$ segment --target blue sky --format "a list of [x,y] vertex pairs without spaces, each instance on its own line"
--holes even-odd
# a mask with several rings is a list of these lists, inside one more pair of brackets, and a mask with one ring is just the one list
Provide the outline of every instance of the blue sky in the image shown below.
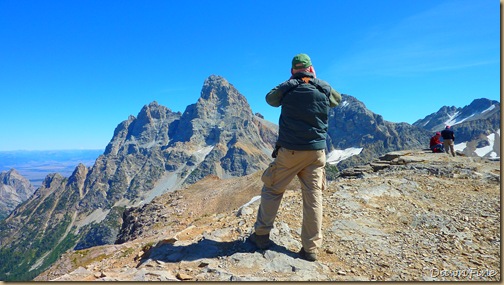
[[280,110],[266,104],[264,97],[269,90],[289,77],[290,62],[294,55],[301,52],[309,54],[319,78],[327,81],[338,91],[355,97],[387,121],[412,123],[438,110],[444,105],[462,107],[481,97],[500,101],[500,2],[496,0],[402,0],[252,1],[154,0],[146,1],[92,0],[52,1],[0,0],[0,83],[1,113],[0,150],[104,149],[112,137],[115,127],[130,115],[136,116],[143,106],[155,101],[175,111],[183,112],[188,105],[196,103],[205,79],[212,74],[223,76],[246,97],[253,111],[261,113],[270,121],[277,123]]

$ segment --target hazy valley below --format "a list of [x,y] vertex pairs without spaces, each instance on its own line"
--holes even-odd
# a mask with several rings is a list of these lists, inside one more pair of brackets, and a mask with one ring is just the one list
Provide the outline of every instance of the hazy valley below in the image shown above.
[[97,157],[104,152],[101,150],[40,150],[32,151],[21,150],[17,151],[0,151],[0,172],[7,171],[11,169],[15,169],[22,175],[29,180],[34,187],[38,188],[49,173],[58,173],[65,177],[69,177],[75,169],[78,164],[81,163],[88,167],[93,165]]

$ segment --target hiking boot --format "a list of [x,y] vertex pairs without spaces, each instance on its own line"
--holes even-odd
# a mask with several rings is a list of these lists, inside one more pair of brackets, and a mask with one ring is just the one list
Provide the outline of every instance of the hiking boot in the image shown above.
[[265,235],[258,235],[255,233],[253,233],[250,237],[250,239],[258,248],[263,250],[268,248],[272,245],[271,244],[269,237],[269,233]]
[[305,260],[310,261],[312,262],[317,260],[317,255],[314,251],[313,253],[307,252],[303,249],[305,248],[301,248],[301,250],[299,252],[300,257]]

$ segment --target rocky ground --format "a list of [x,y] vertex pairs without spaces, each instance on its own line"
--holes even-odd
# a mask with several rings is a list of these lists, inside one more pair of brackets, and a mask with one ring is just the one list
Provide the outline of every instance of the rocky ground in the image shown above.
[[449,280],[466,281],[501,281],[500,243],[500,162],[460,156],[454,158],[444,154],[435,154],[419,150],[392,153],[369,165],[345,171],[337,180],[331,182],[324,194],[324,243],[318,254],[318,261],[310,262],[299,259],[297,253],[300,248],[301,206],[301,194],[297,182],[292,182],[284,197],[271,237],[276,245],[265,251],[257,249],[246,239],[252,231],[259,200],[255,200],[261,189],[260,172],[241,178],[226,180],[210,177],[185,189],[163,195],[141,208],[130,211],[127,225],[122,232],[122,244],[101,246],[67,253],[47,271],[37,277],[35,281],[175,281],[179,280],[202,281],[441,281]]

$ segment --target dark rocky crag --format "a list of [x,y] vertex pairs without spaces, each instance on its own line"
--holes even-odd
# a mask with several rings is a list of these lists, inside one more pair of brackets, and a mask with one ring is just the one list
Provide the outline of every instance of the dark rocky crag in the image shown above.
[[388,152],[398,150],[422,148],[428,147],[429,132],[421,128],[404,123],[394,123],[384,120],[382,116],[374,113],[367,109],[363,103],[351,96],[343,94],[341,106],[330,110],[328,137],[328,151],[335,149],[344,149],[354,147],[363,149],[359,155],[353,156],[337,164],[338,168],[342,169],[366,163]]
[[81,164],[68,179],[57,174],[49,175],[31,198],[0,224],[0,255],[4,261],[0,266],[0,280],[30,280],[57,259],[60,254],[70,248],[81,249],[99,245],[114,243],[122,222],[122,213],[126,207],[143,204],[163,193],[175,190],[209,175],[225,178],[250,174],[264,168],[268,165],[276,130],[261,118],[253,114],[244,96],[222,77],[210,76],[204,83],[198,103],[189,106],[182,115],[154,102],[142,108],[137,117],[132,116],[118,125],[103,155],[99,156],[93,166],[88,168]]
[[[496,114],[500,114],[500,104],[498,101],[482,98],[473,100],[469,105],[464,107],[446,106],[441,107],[437,112],[429,115],[413,123],[414,126],[418,126],[431,131],[441,131],[447,124],[451,125],[462,124],[463,122],[478,121],[486,119],[490,120],[494,128],[500,125],[494,118]],[[471,137],[467,137],[464,141],[470,140]]]

